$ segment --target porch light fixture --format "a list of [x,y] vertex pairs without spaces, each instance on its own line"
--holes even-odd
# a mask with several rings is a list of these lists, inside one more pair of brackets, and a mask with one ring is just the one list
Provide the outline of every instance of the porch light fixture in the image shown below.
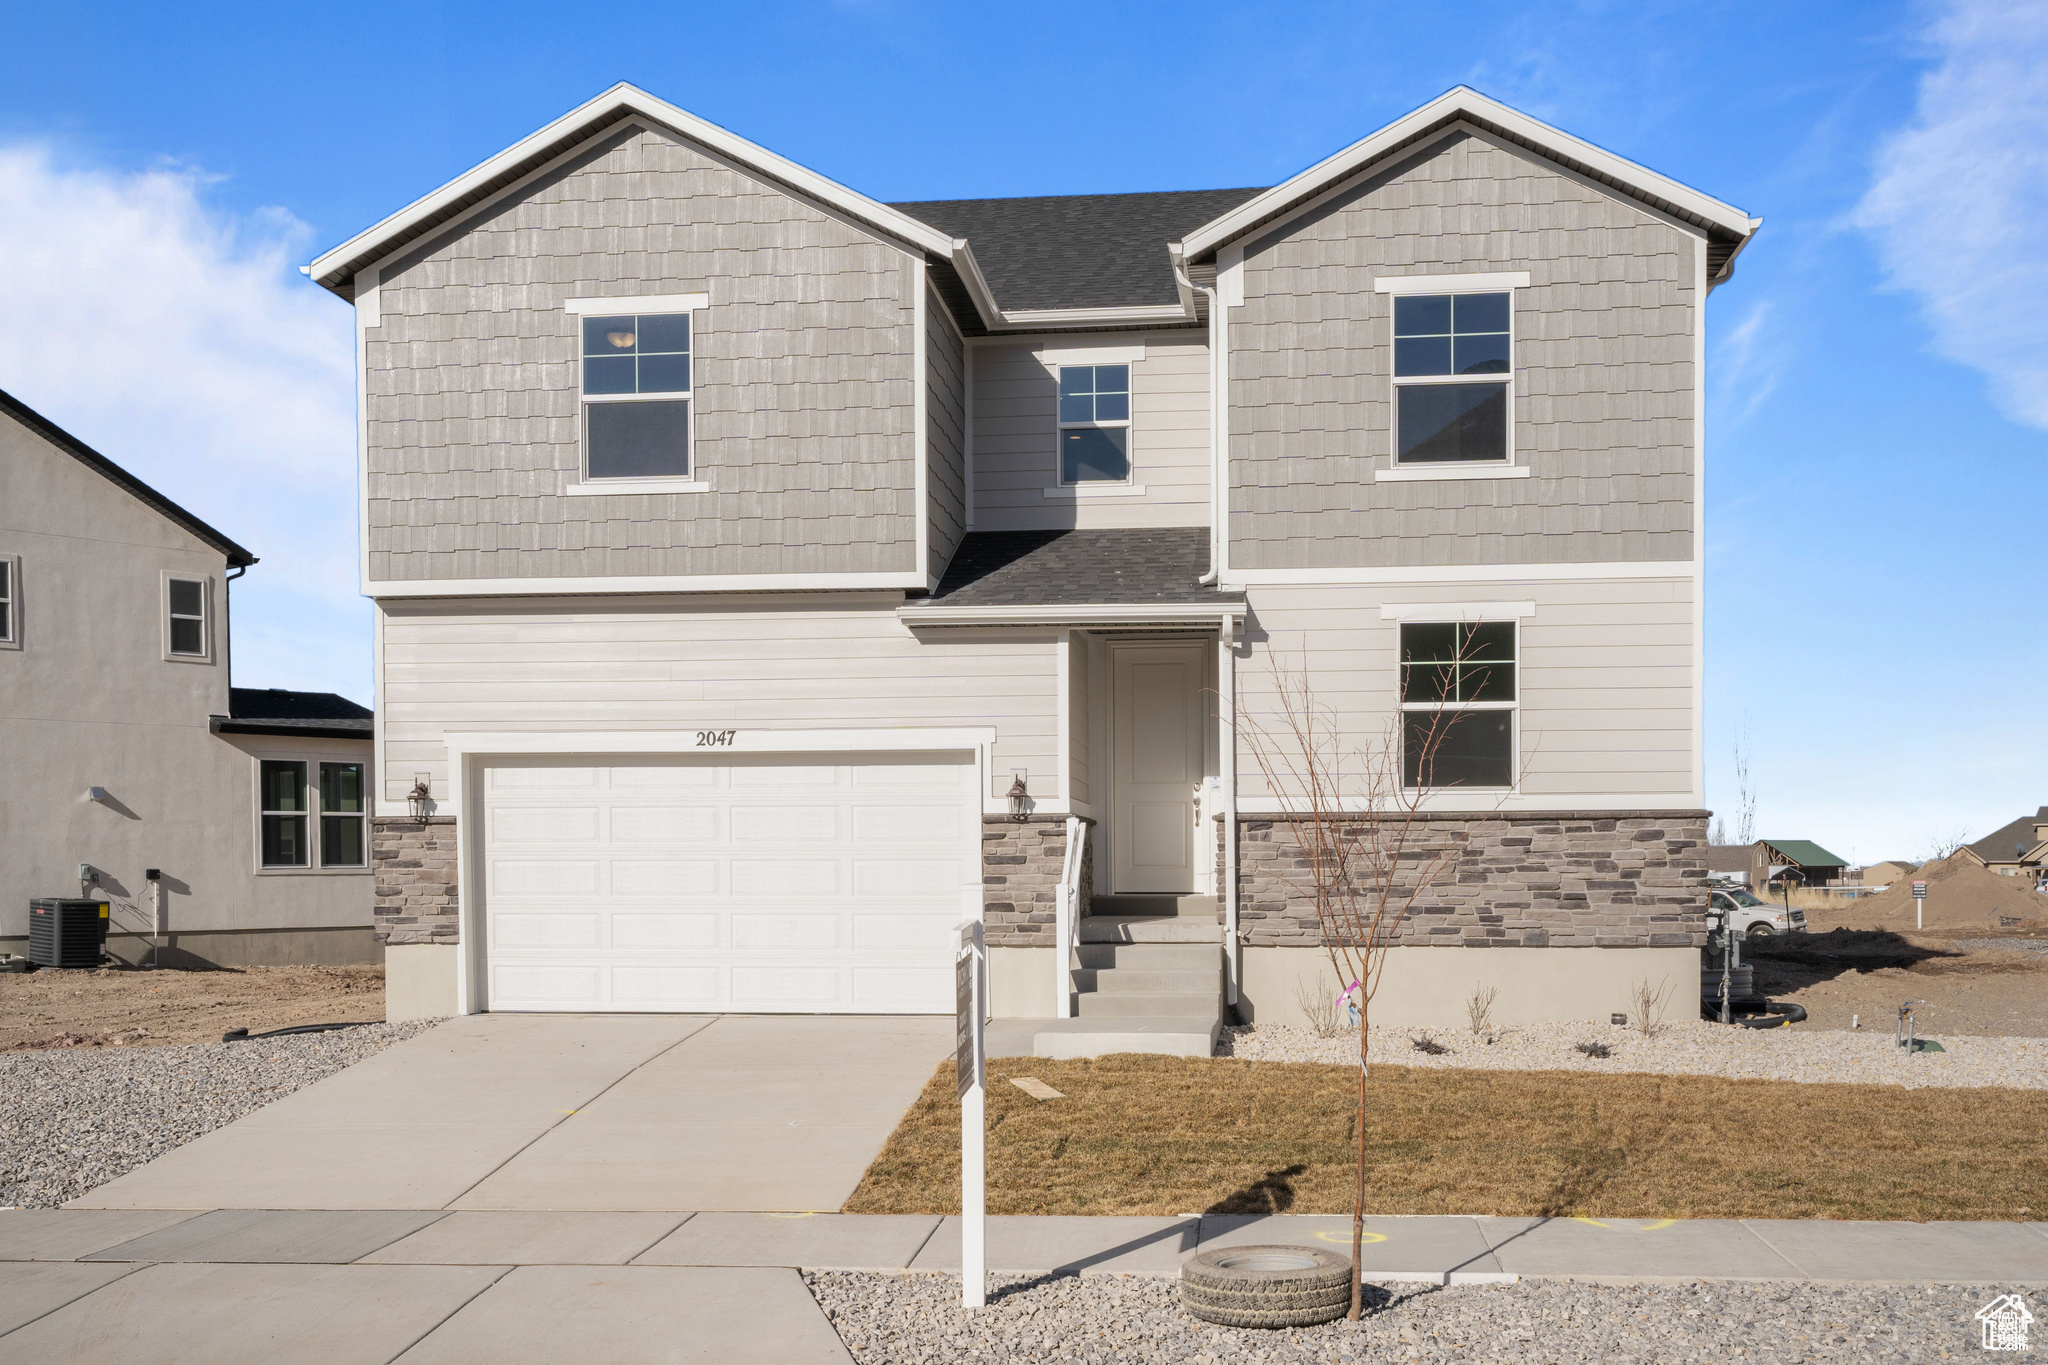
[[1018,822],[1025,822],[1028,818],[1028,811],[1030,798],[1026,783],[1026,774],[1018,771],[1007,794],[1012,818]]
[[409,814],[416,820],[423,820],[429,815],[432,802],[430,793],[431,773],[416,773],[414,784],[408,795]]

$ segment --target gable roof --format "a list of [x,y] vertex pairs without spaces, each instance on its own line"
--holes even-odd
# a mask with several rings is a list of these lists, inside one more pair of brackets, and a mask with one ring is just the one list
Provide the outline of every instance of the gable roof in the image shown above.
[[6,392],[0,390],[0,411],[106,479],[190,534],[223,554],[229,567],[244,567],[258,563],[256,556]]
[[910,202],[891,205],[951,235],[969,240],[993,293],[1007,311],[1154,305],[1178,309],[1181,302],[1166,244],[1262,192],[1257,188]]
[[1758,841],[1791,863],[1801,867],[1847,866],[1847,861],[1815,843],[1804,840],[1783,840],[1768,839]]
[[2041,841],[2033,834],[2037,824],[2048,824],[2048,806],[2043,806],[2033,815],[2014,820],[1988,835],[1964,846],[1983,863],[2016,861],[2016,850],[2032,851]]
[[1199,606],[1243,602],[1242,592],[1223,592],[1197,581],[1208,570],[1209,534],[1206,528],[1188,528],[1047,530],[969,533],[962,541],[936,591],[917,605],[920,611],[931,608],[1100,605]]
[[1534,153],[1706,232],[1710,282],[1725,279],[1732,271],[1733,258],[1763,222],[1741,210],[1530,117],[1465,86],[1460,86],[1191,232],[1181,244],[1189,261],[1205,259],[1223,246],[1300,207],[1326,189],[1382,160],[1432,139],[1461,121]]
[[230,688],[230,715],[210,718],[211,733],[286,735],[338,738],[372,738],[375,712],[337,694],[279,689]]

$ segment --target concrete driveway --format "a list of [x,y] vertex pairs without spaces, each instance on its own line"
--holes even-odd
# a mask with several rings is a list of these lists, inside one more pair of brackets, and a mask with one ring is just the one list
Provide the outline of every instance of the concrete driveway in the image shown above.
[[67,1205],[79,1209],[330,1209],[546,1211],[830,1211],[839,1208],[953,1042],[950,1017],[563,1015],[488,1014],[456,1018],[181,1148]]

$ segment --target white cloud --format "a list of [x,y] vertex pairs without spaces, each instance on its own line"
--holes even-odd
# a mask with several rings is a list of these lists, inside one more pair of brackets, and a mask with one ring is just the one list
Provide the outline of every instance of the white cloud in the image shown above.
[[1857,210],[1856,223],[1871,234],[1892,284],[1917,295],[1932,327],[1938,352],[1988,375],[1996,402],[2012,419],[2048,429],[2048,209],[2048,78],[2048,0],[1949,0],[1927,33],[1939,59],[1921,82],[1915,119],[1881,148],[1874,182]]
[[282,209],[237,215],[208,202],[213,179],[189,167],[164,167],[133,173],[68,165],[41,143],[0,147],[0,385],[261,557],[234,589],[236,683],[336,690],[369,700],[369,612],[357,594],[352,319],[348,306],[308,284],[295,270],[309,246],[307,228]]

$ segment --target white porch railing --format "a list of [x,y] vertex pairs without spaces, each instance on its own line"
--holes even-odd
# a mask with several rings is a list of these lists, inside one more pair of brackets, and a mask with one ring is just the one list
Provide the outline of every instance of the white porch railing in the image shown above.
[[1069,815],[1066,820],[1066,840],[1062,871],[1058,888],[1055,921],[1055,980],[1056,1001],[1055,1018],[1073,1018],[1073,1000],[1072,957],[1077,931],[1080,879],[1084,862],[1083,849],[1087,826],[1079,817]]

